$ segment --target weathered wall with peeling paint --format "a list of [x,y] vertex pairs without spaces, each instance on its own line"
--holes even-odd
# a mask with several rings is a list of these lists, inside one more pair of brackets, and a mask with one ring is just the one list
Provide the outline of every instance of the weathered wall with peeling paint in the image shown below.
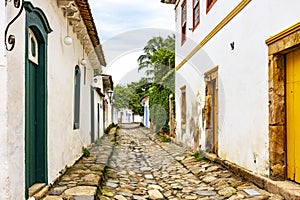
[[[205,104],[205,88],[204,73],[214,67],[219,66],[218,75],[219,79],[218,88],[219,109],[218,114],[218,156],[237,164],[254,172],[264,175],[269,175],[269,171],[268,98],[268,50],[265,40],[299,21],[299,13],[296,8],[300,6],[300,1],[291,0],[287,2],[276,1],[271,4],[266,1],[252,1],[227,24],[218,32],[183,65],[176,73],[176,120],[177,124],[176,135],[176,140],[197,149],[198,145],[197,140],[200,140],[200,148],[205,150],[205,127],[203,111]],[[206,13],[206,1],[200,1],[200,25],[194,30],[187,30],[187,40],[182,46],[180,34],[176,39],[176,66],[180,64],[186,57],[221,21],[231,11],[242,1],[236,0],[231,1],[217,1],[210,11]],[[187,127],[184,133],[181,129],[180,88],[185,84],[187,88]],[[176,30],[181,33],[181,0],[176,9]],[[187,1],[188,12],[187,17],[187,28],[192,27],[192,2]],[[231,49],[230,43],[234,43],[234,49]],[[195,141],[195,137],[200,132],[199,137]]]

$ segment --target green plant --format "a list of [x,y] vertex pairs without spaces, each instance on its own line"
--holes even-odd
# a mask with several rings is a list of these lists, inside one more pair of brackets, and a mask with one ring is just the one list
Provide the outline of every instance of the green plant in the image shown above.
[[174,93],[168,88],[162,85],[158,84],[154,84],[149,90],[150,95],[149,96],[149,100],[150,112],[151,120],[155,125],[155,131],[158,131],[162,129],[168,130],[169,116],[169,95]]
[[203,154],[199,151],[198,151],[193,154],[191,155],[198,161],[204,161],[202,160],[206,161],[207,160]]
[[165,133],[169,133],[170,129],[170,126],[168,124],[164,124],[162,128],[162,131]]
[[161,142],[171,142],[171,139],[165,136],[160,136],[158,137]]
[[84,157],[89,157],[90,156],[90,152],[87,148],[83,147],[82,148],[82,152]]

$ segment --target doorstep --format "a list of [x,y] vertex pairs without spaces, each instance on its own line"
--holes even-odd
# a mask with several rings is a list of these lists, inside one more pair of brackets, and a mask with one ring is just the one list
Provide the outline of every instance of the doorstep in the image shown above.
[[266,177],[256,174],[252,172],[228,161],[220,158],[218,157],[214,154],[203,152],[201,152],[206,158],[223,166],[233,173],[242,177],[253,183],[259,187],[268,191],[275,194],[278,194],[289,200],[299,200],[300,198],[300,185],[290,181],[274,181]]
[[29,199],[34,198],[35,200],[40,199],[47,194],[49,190],[49,186],[48,186],[44,183],[36,183],[30,187],[29,190]]

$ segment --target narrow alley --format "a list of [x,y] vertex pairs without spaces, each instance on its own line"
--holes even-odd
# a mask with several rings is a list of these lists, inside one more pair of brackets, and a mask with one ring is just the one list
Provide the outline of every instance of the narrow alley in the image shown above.
[[171,142],[164,141],[162,137],[152,134],[149,129],[142,128],[135,124],[122,124],[118,130],[114,129],[107,135],[99,141],[90,149],[91,155],[80,160],[62,176],[60,180],[53,186],[49,195],[43,200],[81,199],[79,200],[96,199],[104,200],[113,199],[120,200],[133,199],[137,200],[142,199],[236,199],[266,199],[279,200],[284,199],[280,196],[271,194],[264,190],[260,189],[253,184],[245,181],[241,178],[236,176],[221,166],[213,163],[198,155],[196,155],[186,149]]

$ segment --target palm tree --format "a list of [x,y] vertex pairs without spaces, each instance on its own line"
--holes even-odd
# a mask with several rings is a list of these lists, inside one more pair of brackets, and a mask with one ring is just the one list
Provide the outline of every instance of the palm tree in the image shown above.
[[150,76],[153,82],[158,83],[160,83],[168,72],[175,67],[175,36],[174,34],[170,36],[169,36],[165,39],[164,40],[161,36],[155,37],[154,37],[148,41],[146,46],[144,48],[144,54],[141,55],[138,59],[139,68],[138,69],[139,71],[143,69],[147,68],[146,72],[145,72],[148,77]]

